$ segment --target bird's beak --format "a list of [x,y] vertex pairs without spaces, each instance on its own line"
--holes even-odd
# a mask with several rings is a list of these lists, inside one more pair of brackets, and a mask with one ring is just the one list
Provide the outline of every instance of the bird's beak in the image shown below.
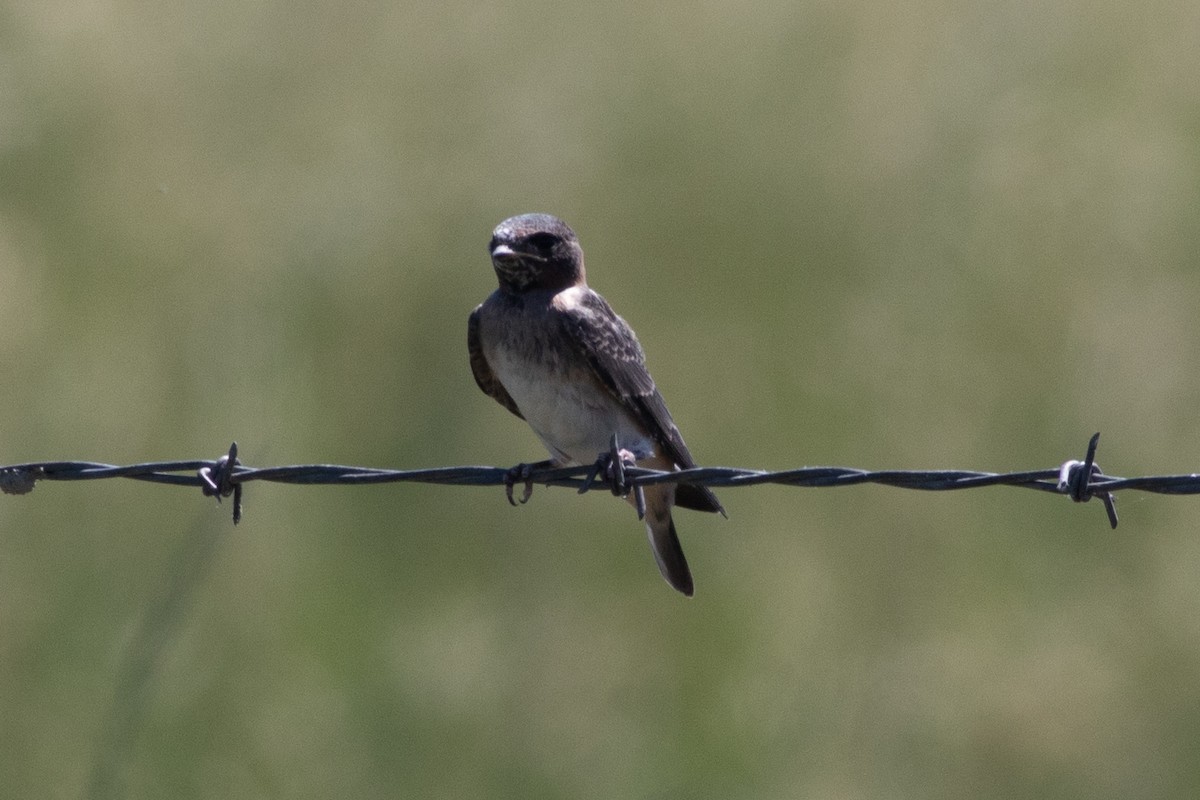
[[504,244],[499,244],[491,252],[491,256],[493,260],[502,261],[509,261],[517,259],[519,257],[517,252],[509,246]]
[[546,262],[548,258],[529,252],[520,251],[506,244],[500,244],[491,250],[491,256],[494,263],[505,265],[529,264],[529,262]]

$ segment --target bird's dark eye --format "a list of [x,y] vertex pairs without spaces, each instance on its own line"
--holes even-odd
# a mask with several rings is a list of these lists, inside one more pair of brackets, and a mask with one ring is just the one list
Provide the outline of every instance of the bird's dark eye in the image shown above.
[[490,253],[496,248],[499,243],[498,237],[493,236],[490,241],[488,247],[488,252]]
[[533,234],[528,237],[528,242],[539,250],[550,250],[558,243],[558,237],[550,233],[544,232],[539,232]]

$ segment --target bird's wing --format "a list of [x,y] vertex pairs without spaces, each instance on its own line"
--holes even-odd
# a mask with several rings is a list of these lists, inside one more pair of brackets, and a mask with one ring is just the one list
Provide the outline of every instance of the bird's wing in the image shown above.
[[468,323],[468,348],[471,369],[475,380],[480,389],[519,418],[525,419],[517,405],[494,373],[485,356],[480,337],[480,318],[482,305],[471,313]]
[[[623,319],[617,315],[602,297],[589,289],[585,289],[574,302],[555,307],[557,319],[566,338],[585,359],[598,379],[632,414],[663,448],[663,454],[682,469],[696,467],[695,462],[669,412],[663,399],[645,365],[644,353],[633,331]],[[675,502],[684,507],[707,511],[724,511],[715,496],[707,488],[680,484]]]

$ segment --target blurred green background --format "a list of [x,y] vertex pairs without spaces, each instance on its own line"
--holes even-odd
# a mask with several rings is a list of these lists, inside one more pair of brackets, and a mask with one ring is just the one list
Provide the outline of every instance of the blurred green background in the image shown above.
[[[1034,469],[1081,457],[1089,434],[1103,431],[1099,462],[1114,475],[1184,473],[1200,468],[1200,270],[1200,6],[1173,3],[691,3],[29,2],[0,4],[0,463],[61,459],[131,461],[218,457],[235,438],[248,465],[330,462],[392,467],[514,463],[543,457],[532,433],[474,387],[465,355],[465,317],[495,286],[484,246],[499,219],[534,209],[564,216],[582,236],[591,281],[638,330],[655,376],[700,463],[765,468],[828,464],[875,468]],[[1200,507],[1191,499],[1122,494],[1122,529],[1109,532],[1101,507],[1008,488],[935,495],[875,487],[820,491],[762,487],[722,492],[731,519],[681,512],[678,523],[699,587],[689,603],[662,583],[631,509],[609,497],[543,489],[517,510],[495,488],[250,486],[242,526],[198,492],[122,481],[52,484],[0,501],[0,782],[9,797],[248,798],[729,798],[1188,797],[1200,790]]]

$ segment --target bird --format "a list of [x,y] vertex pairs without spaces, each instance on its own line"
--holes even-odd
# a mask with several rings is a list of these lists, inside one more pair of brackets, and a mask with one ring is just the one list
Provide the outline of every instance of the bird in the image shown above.
[[[575,232],[562,220],[544,212],[512,216],[495,227],[488,249],[499,286],[468,317],[468,347],[471,370],[480,389],[513,414],[527,422],[551,456],[548,463],[559,467],[602,464],[615,435],[622,463],[666,471],[696,467],[693,458],[647,368],[644,352],[632,328],[587,284],[583,251]],[[694,582],[674,525],[672,506],[727,515],[714,493],[705,487],[686,483],[660,483],[643,486],[644,522],[655,560],[664,579],[685,597],[694,595]]]

